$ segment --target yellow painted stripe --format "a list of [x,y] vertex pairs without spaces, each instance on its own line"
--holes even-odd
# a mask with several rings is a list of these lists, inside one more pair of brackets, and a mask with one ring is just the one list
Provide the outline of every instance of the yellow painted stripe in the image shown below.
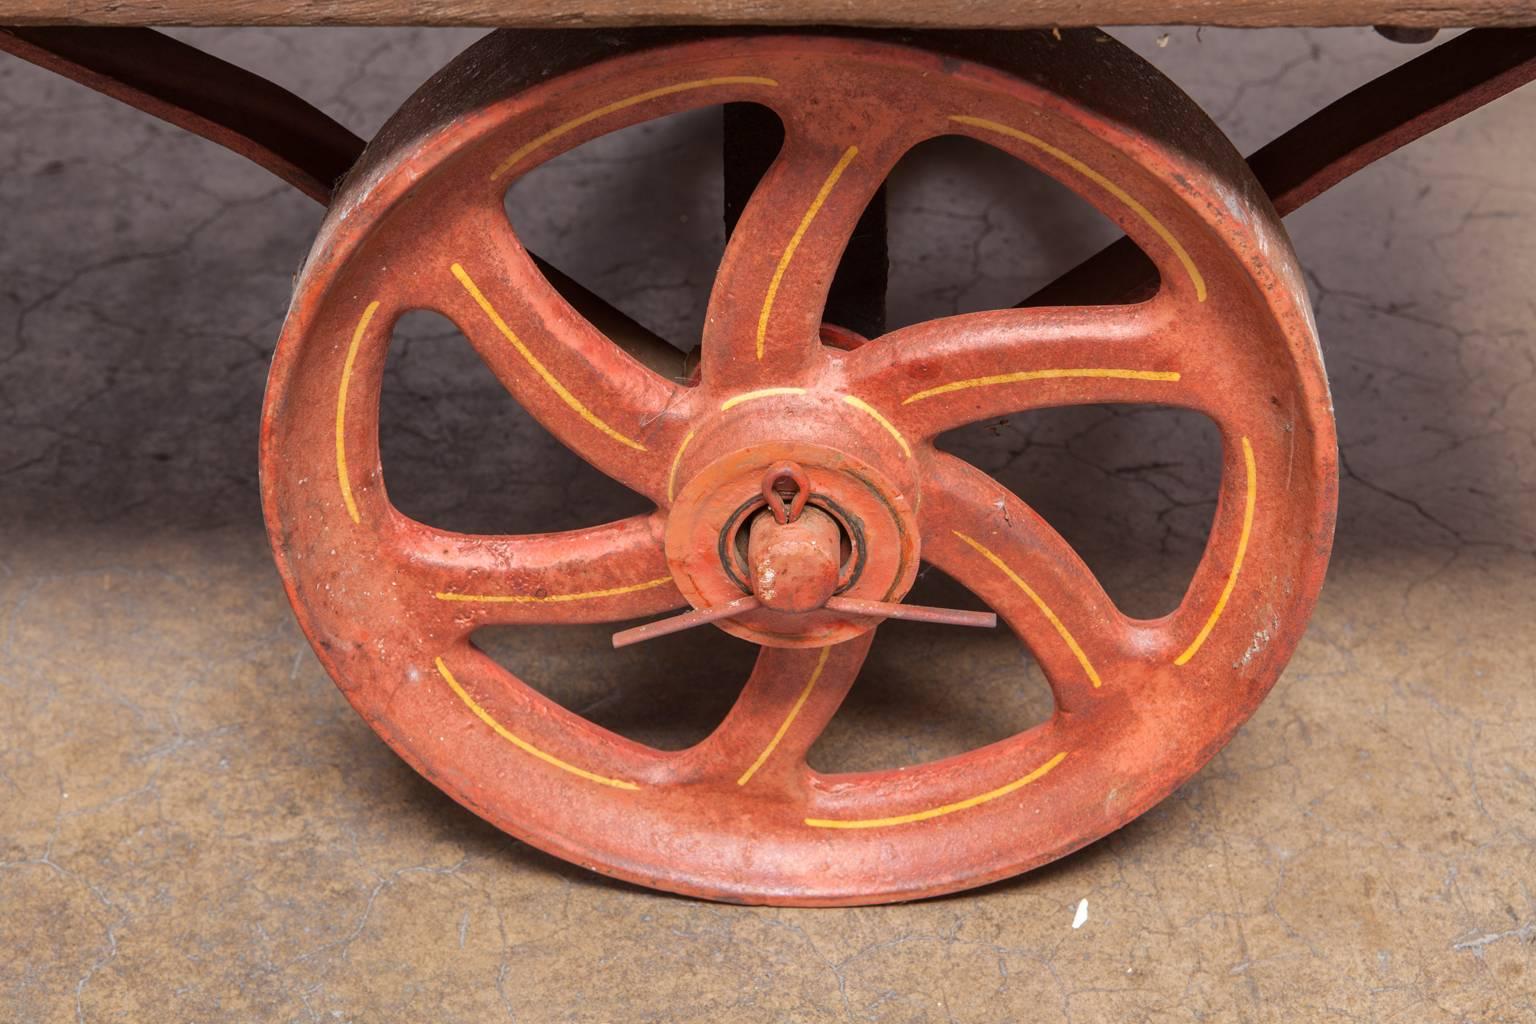
[[675,485],[677,472],[684,453],[697,431],[689,430],[684,436],[677,449],[670,467],[668,478],[667,496],[670,503],[675,497]]
[[1147,208],[1119,186],[1075,157],[1037,137],[997,122],[971,116],[951,115],[951,121],[996,132],[1030,145],[1048,154],[1093,181],[1124,204],[1168,245],[1183,266],[1194,286],[1198,302],[1206,301],[1206,284],[1191,256],[1168,229]]
[[830,653],[831,646],[823,647],[809,679],[771,740],[748,769],[737,780],[737,786],[743,786],[749,781],[768,759],[782,740],[803,707],[821,675]]
[[1234,562],[1222,593],[1204,626],[1186,650],[1175,659],[1175,664],[1181,666],[1186,664],[1202,646],[1220,618],[1233,592],[1243,563],[1250,537],[1256,506],[1256,464],[1251,442],[1245,435],[1241,440],[1244,455],[1246,472],[1246,495],[1244,517]]
[[781,256],[768,287],[759,319],[756,336],[756,356],[759,361],[764,357],[766,332],[772,308],[783,277],[799,245],[813,220],[824,204],[834,186],[858,153],[858,146],[849,146],[827,177],[800,222]]
[[720,407],[720,411],[726,411],[741,404],[765,398],[779,396],[802,395],[807,393],[807,389],[799,387],[773,387],[740,394],[724,401]]
[[1178,382],[1182,374],[1174,371],[1153,371],[1105,368],[1076,368],[1025,371],[974,378],[952,382],[914,393],[903,400],[904,405],[945,394],[972,388],[1003,385],[1030,381],[1056,379],[1119,379],[1158,382]]
[[1039,595],[1007,564],[997,555],[978,541],[959,531],[952,531],[955,536],[978,552],[1006,575],[1020,590],[1026,594],[1055,629],[1079,662],[1094,688],[1101,687],[1101,680],[1086,654],[1065,625]]
[[632,782],[600,775],[572,765],[536,747],[504,727],[471,697],[455,678],[440,656],[435,661],[437,671],[459,699],[483,722],[501,737],[525,752],[562,770],[599,784],[627,790],[639,790],[639,786]]
[[454,602],[495,603],[561,603],[613,597],[653,589],[672,582],[673,577],[670,575],[634,584],[605,589],[574,593],[547,595],[493,595],[440,592],[434,594],[438,600]]
[[1042,765],[1025,775],[993,790],[956,802],[908,814],[883,818],[863,819],[831,819],[809,818],[803,820],[805,824],[812,827],[838,829],[859,829],[895,826],[926,820],[968,809],[1007,795],[1045,776],[1065,759],[1068,753],[1062,750]]
[[894,425],[881,413],[859,397],[851,395],[844,395],[843,399],[845,403],[865,413],[877,421],[898,443],[908,457],[912,457],[912,450],[907,441]]
[[360,523],[360,515],[352,492],[346,457],[345,430],[345,416],[350,382],[360,344],[370,322],[380,305],[376,299],[366,307],[355,328],[345,360],[337,397],[335,438],[336,444],[336,462],[340,487],[348,513],[354,523]]
[[715,86],[741,84],[748,85],[778,86],[778,81],[769,78],[754,76],[723,76],[679,83],[650,90],[616,101],[572,119],[544,133],[515,151],[498,165],[491,175],[490,181],[497,181],[527,156],[556,139],[590,122],[635,105],[679,93]]
[[613,440],[639,451],[646,451],[646,446],[618,432],[590,410],[567,389],[517,336],[497,312],[460,263],[453,263],[450,270],[504,337],[554,392],[580,417]]

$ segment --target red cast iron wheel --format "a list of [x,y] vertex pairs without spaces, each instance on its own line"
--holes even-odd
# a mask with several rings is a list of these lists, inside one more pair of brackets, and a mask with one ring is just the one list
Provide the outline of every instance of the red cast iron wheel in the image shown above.
[[[806,905],[857,904],[938,894],[1009,876],[1059,857],[1127,823],[1188,778],[1222,746],[1270,688],[1300,638],[1327,563],[1337,482],[1330,402],[1306,296],[1286,234],[1239,157],[1186,97],[1121,46],[1089,32],[984,38],[821,35],[565,35],[533,59],[505,32],[472,47],[402,108],[339,193],[302,275],[275,359],[264,413],[263,502],[280,570],[304,630],[345,696],[392,747],[443,790],[505,831],[578,864],[647,885],[716,899]],[[609,622],[742,598],[715,541],[775,464],[801,466],[818,501],[859,525],[869,556],[845,596],[899,602],[923,559],[955,578],[999,612],[1045,670],[1057,708],[1046,724],[962,755],[897,770],[826,776],[809,769],[804,756],[854,682],[877,621],[830,612],[753,611],[719,625],[765,645],[737,704],[710,737],[684,752],[662,752],[610,733],[541,696],[476,649],[469,634],[486,624]],[[517,176],[595,136],[678,111],[736,100],[766,104],[784,120],[786,144],[740,218],[713,285],[696,386],[669,381],[644,368],[575,312],[540,274],[508,226],[501,197]],[[1159,268],[1161,285],[1151,298],[1125,305],[1012,309],[948,317],[895,331],[847,352],[821,343],[817,332],[830,278],[857,218],[899,157],[918,141],[961,134],[1000,148],[1070,187],[1123,227]],[[942,430],[1049,405],[1145,402],[1202,411],[1220,427],[1225,471],[1208,547],[1182,605],[1164,619],[1135,621],[1120,613],[1078,556],[1030,508],[988,476],[932,446]],[[515,399],[590,464],[655,502],[655,513],[570,533],[498,537],[449,533],[408,519],[390,504],[380,466],[376,417],[391,325],[415,308],[451,317]],[[933,665],[933,686],[964,685]]]

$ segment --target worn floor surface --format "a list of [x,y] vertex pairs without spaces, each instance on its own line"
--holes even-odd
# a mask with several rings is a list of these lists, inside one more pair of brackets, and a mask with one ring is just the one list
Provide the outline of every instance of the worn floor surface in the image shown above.
[[[1334,568],[1309,634],[1270,699],[1226,751],[1170,800],[1117,835],[1034,875],[947,900],[862,910],[790,911],[716,906],[615,885],[507,840],[441,796],[389,753],[342,702],[293,623],[267,553],[255,490],[255,432],[265,366],[319,210],[239,159],[19,62],[0,62],[0,1013],[4,1021],[1200,1021],[1536,1021],[1536,297],[1536,90],[1508,98],[1375,167],[1289,221],[1312,285],[1337,400],[1346,475]],[[1213,440],[1200,422],[1140,408],[1019,418],[954,443],[1041,505],[1134,610],[1166,608],[1198,552],[1215,489]],[[528,238],[613,300],[686,345],[719,247],[712,115],[697,115],[592,146],[513,193],[512,217]],[[503,399],[443,324],[424,317],[403,330],[386,400],[386,467],[410,511],[446,525],[547,529],[594,521],[630,500],[579,470]],[[1107,237],[1097,217],[987,154],[940,144],[915,155],[894,189],[894,321],[1009,302]],[[1012,640],[891,629],[816,759],[825,766],[886,765],[934,757],[1027,725],[1046,712],[1039,680]],[[1411,52],[1364,32],[1145,32],[1126,36],[1209,108],[1244,150]],[[486,642],[560,698],[630,735],[685,741],[729,700],[742,652],[713,640],[704,659],[682,642],[616,661],[589,634],[496,636]],[[364,133],[474,33],[319,31],[187,32],[216,51],[268,72]],[[939,678],[922,669],[935,650],[963,671]]]

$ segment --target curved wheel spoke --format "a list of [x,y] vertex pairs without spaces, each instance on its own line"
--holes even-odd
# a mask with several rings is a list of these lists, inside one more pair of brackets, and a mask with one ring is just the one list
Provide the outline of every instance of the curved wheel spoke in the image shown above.
[[1131,652],[1137,626],[1119,612],[1074,550],[1036,513],[992,478],[949,455],[932,456],[924,485],[922,520],[924,558],[990,604],[1029,647],[1050,682],[1059,710],[1085,710],[1097,690],[1116,686],[1116,669]]
[[677,408],[687,389],[648,369],[575,310],[537,267],[515,238],[501,211],[466,203],[412,284],[427,297],[414,300],[450,316],[512,396],[568,447],[606,475],[659,502],[672,450],[684,429]]
[[508,536],[466,535],[432,529],[410,521],[402,521],[391,539],[400,562],[398,587],[414,587],[419,607],[434,609],[466,632],[483,625],[612,622],[669,611],[686,604],[672,581],[659,537],[661,528],[655,516],[638,516],[594,528],[557,533]]
[[732,710],[710,737],[683,754],[679,774],[700,779],[712,779],[753,792],[792,787],[801,781],[806,773],[805,756],[841,704],[861,669],[873,638],[872,631],[852,640],[830,647],[803,649],[763,647],[748,681]]
[[931,437],[946,430],[988,418],[1040,408],[1106,402],[1147,402],[1198,407],[1202,372],[1193,354],[1178,345],[1172,303],[1156,301],[1129,306],[1010,309],[947,317],[896,331],[862,348],[847,359],[851,390],[881,408],[908,436]]
[[594,787],[593,791],[617,796],[642,790],[666,766],[667,755],[596,725],[539,693],[471,643],[461,640],[434,656],[423,678],[429,681],[429,697],[437,710],[432,719],[473,762],[499,766],[498,771],[512,771],[533,786],[553,787],[558,780]]
[[887,133],[872,134],[836,117],[825,122],[788,121],[784,146],[746,205],[728,243],[711,293],[701,351],[702,380],[715,391],[806,382],[815,373],[821,348],[818,332],[830,285],[845,248],[861,216],[906,145]]

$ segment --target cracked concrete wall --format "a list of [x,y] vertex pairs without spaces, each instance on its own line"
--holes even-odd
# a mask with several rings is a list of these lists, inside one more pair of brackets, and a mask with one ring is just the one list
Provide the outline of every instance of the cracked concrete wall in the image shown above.
[[[1514,95],[1381,163],[1288,220],[1309,279],[1337,400],[1345,470],[1335,563],[1310,633],[1271,697],[1225,752],[1163,805],[1111,838],[1026,878],[927,904],[826,912],[719,907],[614,885],[510,841],[457,808],[395,759],[345,706],[294,626],[266,550],[255,491],[255,434],[266,363],[319,209],[236,157],[16,61],[0,62],[0,794],[0,1019],[20,1021],[536,1020],[1507,1022],[1536,1020],[1536,640],[1536,367],[1531,326],[1536,317],[1536,90]],[[1200,422],[1150,410],[1093,410],[1017,418],[953,442],[1043,507],[1128,606],[1151,608],[1177,594],[1209,520],[1214,456]],[[588,475],[499,396],[442,326],[423,321],[402,336],[387,395],[386,455],[407,500],[441,521],[576,525],[628,500]],[[915,159],[895,192],[897,319],[999,303],[1091,246],[1102,226],[1034,179],[1022,184],[976,154],[939,146]],[[593,202],[639,234],[652,153],[707,153],[711,124],[686,119],[579,154],[512,212],[519,225],[603,293],[686,341],[711,267],[710,183],[676,189],[656,250],[593,247],[581,213]],[[1048,708],[1039,675],[1013,642],[891,629],[814,759],[823,767],[892,764],[945,754],[1037,720]],[[1245,151],[1412,52],[1364,32],[1144,32],[1122,34],[1201,101]],[[183,35],[282,81],[364,134],[476,32],[216,30]],[[703,675],[668,670],[700,645],[722,666],[741,652],[705,637],[612,661],[599,633],[508,634],[492,647],[604,725],[674,743],[721,713]],[[920,669],[936,652],[959,666],[968,686],[945,685]]]

